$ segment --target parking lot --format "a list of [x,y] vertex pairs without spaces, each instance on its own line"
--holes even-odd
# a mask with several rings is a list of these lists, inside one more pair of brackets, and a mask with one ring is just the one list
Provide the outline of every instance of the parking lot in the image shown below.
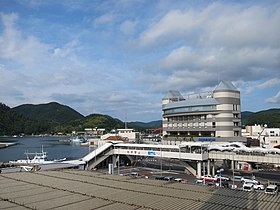
[[[115,174],[118,174],[122,176],[134,176],[140,178],[167,181],[186,183],[196,185],[206,186],[219,187],[220,183],[220,181],[206,181],[197,179],[194,175],[189,175],[181,171],[171,170],[163,170],[155,168],[145,167],[121,167],[119,170],[115,169]],[[231,180],[227,181],[221,181],[221,184],[223,188],[230,188],[238,190],[243,190],[243,183],[241,179],[242,176],[236,176],[233,180],[233,176],[227,175],[224,176],[227,177]],[[254,189],[254,191],[259,192],[263,192],[264,194],[264,190],[268,185],[268,180],[259,178],[257,179],[264,187],[264,189]],[[247,179],[251,179],[253,177],[246,177]]]

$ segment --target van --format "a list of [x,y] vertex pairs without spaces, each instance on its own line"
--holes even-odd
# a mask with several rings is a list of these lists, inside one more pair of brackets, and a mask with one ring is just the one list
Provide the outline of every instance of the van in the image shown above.
[[265,193],[270,194],[277,194],[278,193],[278,189],[277,185],[270,185],[272,184],[268,185],[265,191]]
[[254,190],[254,184],[252,183],[244,183],[243,186],[243,191],[248,191],[249,192]]

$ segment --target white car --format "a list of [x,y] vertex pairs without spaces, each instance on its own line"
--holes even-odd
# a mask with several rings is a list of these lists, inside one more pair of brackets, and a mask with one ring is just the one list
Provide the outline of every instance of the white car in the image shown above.
[[242,177],[241,180],[241,182],[246,183],[244,182],[248,183],[259,184],[259,181],[246,178]]
[[260,184],[254,184],[253,186],[255,190],[264,190],[264,185]]
[[265,193],[270,194],[274,194],[274,195],[278,193],[278,186],[276,185],[268,185],[265,191]]
[[219,180],[220,179],[223,181],[230,181],[230,178],[222,176],[220,178],[220,175],[216,175],[213,177]]
[[243,189],[244,191],[248,191],[249,192],[254,190],[254,184],[252,183],[244,183],[243,185]]

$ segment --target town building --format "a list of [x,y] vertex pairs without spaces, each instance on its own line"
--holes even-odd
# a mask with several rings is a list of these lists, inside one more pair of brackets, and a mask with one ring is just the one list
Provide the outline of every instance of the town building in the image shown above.
[[109,137],[114,136],[119,136],[124,139],[130,142],[138,142],[140,137],[139,136],[139,132],[135,132],[134,129],[130,129],[127,128],[123,129],[115,129],[113,130],[109,133],[105,134],[101,136],[101,140],[105,140]]
[[176,139],[180,138],[202,141],[246,141],[246,138],[241,138],[241,125],[240,92],[231,82],[221,81],[213,91],[188,95],[184,98],[179,91],[169,91],[163,99],[162,104],[163,130],[164,142],[168,141],[168,139]]
[[255,140],[259,141],[257,146],[261,146],[261,147],[270,149],[271,148],[280,148],[280,128],[268,128],[266,124],[264,125],[258,125],[254,124],[256,125],[247,125],[244,132],[243,131],[242,135],[248,137],[246,138],[252,139],[252,143]]

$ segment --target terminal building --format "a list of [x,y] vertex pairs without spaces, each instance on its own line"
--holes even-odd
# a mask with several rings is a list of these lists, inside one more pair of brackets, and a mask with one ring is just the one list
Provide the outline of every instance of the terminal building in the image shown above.
[[183,97],[179,91],[169,91],[163,99],[162,104],[163,130],[164,141],[168,141],[168,139],[189,139],[189,137],[195,140],[206,141],[208,140],[213,141],[245,141],[245,138],[241,138],[241,125],[240,92],[231,82],[221,81],[214,90],[210,92],[193,94],[186,97]]

